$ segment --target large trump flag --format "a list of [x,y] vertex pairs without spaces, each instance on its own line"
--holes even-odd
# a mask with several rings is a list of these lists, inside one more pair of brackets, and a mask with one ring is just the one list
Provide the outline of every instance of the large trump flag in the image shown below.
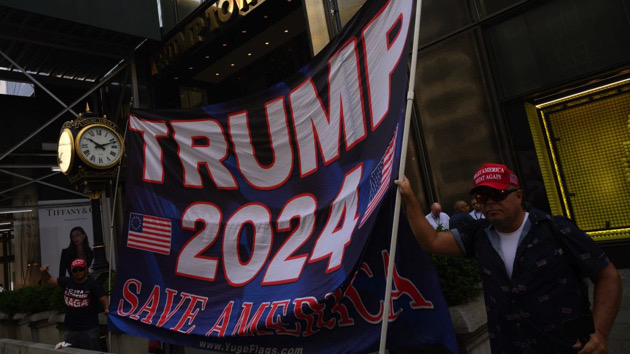
[[363,353],[377,350],[385,305],[388,309],[388,348],[414,350],[438,345],[457,352],[449,315],[430,262],[415,241],[406,223],[400,223],[400,250],[396,256],[390,302],[384,301],[395,193],[393,181],[399,168],[407,85],[414,0],[369,1],[345,29],[313,61],[289,79],[257,94],[232,101],[193,109],[158,111],[138,110],[131,114],[128,127],[125,220],[115,288],[111,300],[109,321],[110,329],[179,345],[230,353]]

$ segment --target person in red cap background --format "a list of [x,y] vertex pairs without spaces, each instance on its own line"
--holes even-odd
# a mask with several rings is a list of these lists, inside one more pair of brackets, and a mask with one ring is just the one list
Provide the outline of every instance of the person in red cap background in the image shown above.
[[[503,164],[485,164],[474,175],[471,193],[480,205],[486,219],[465,221],[455,229],[438,232],[428,223],[407,178],[396,180],[413,233],[425,251],[446,255],[473,257],[477,259],[481,276],[488,320],[488,331],[492,353],[577,353],[608,353],[607,338],[620,306],[622,288],[619,273],[597,244],[571,221],[562,217],[555,217],[535,208],[523,210],[524,196],[517,176]],[[591,309],[585,276],[594,282],[594,303]]]
[[78,258],[71,262],[70,268],[72,273],[72,277],[62,277],[56,278],[51,276],[49,272],[49,266],[45,265],[41,267],[41,282],[60,286],[64,291],[64,301],[66,308],[64,323],[66,328],[63,341],[72,347],[77,348],[95,350],[101,350],[99,338],[100,334],[98,319],[98,313],[100,312],[99,303],[103,306],[106,314],[108,313],[108,299],[104,292],[103,286],[90,277],[88,275],[87,263],[84,259]]

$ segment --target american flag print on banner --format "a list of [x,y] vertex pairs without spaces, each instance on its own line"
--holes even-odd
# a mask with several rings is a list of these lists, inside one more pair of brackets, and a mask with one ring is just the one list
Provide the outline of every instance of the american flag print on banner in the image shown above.
[[398,130],[398,126],[397,126],[392,139],[388,146],[388,148],[376,167],[370,175],[370,182],[369,203],[360,223],[360,227],[370,216],[387,191],[391,178],[394,159],[394,155],[396,150],[396,142]]
[[168,255],[170,254],[171,242],[171,220],[167,218],[163,218],[135,213],[130,213],[127,247]]

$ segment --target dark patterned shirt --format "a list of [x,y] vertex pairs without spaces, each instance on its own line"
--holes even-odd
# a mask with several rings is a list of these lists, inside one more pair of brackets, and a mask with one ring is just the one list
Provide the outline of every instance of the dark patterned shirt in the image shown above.
[[[465,256],[477,258],[483,286],[488,322],[488,331],[493,353],[576,353],[571,347],[575,341],[562,338],[561,322],[590,312],[586,285],[581,276],[576,274],[576,264],[582,274],[594,281],[599,273],[609,264],[609,260],[597,244],[571,221],[565,218],[552,216],[532,208],[521,235],[515,257],[512,278],[508,277],[501,253],[499,236],[491,225],[485,220],[467,222],[452,231]],[[553,226],[560,232],[567,254],[557,247],[552,235],[547,235]],[[544,227],[542,223],[549,223],[551,227]],[[568,257],[576,260],[572,264]]]

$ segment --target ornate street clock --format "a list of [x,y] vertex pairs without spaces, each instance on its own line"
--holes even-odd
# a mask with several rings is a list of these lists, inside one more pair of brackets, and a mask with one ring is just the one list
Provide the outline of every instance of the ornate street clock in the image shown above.
[[86,186],[94,181],[109,182],[117,174],[124,151],[124,140],[118,132],[115,124],[106,117],[100,117],[91,113],[88,106],[86,112],[82,114],[75,120],[65,122],[62,127],[59,138],[57,157],[57,161],[61,171],[68,177],[70,181],[78,190],[80,186]]
[[124,142],[115,124],[104,116],[100,117],[92,114],[87,105],[85,114],[80,114],[76,120],[68,121],[63,124],[59,137],[57,159],[61,171],[65,174],[76,189],[88,195],[91,201],[93,231],[94,235],[94,260],[92,264],[92,272],[98,280],[103,280],[107,276],[109,267],[105,251],[105,246],[103,240],[103,230],[101,216],[101,201],[106,192],[110,187],[119,170],[124,151]]

